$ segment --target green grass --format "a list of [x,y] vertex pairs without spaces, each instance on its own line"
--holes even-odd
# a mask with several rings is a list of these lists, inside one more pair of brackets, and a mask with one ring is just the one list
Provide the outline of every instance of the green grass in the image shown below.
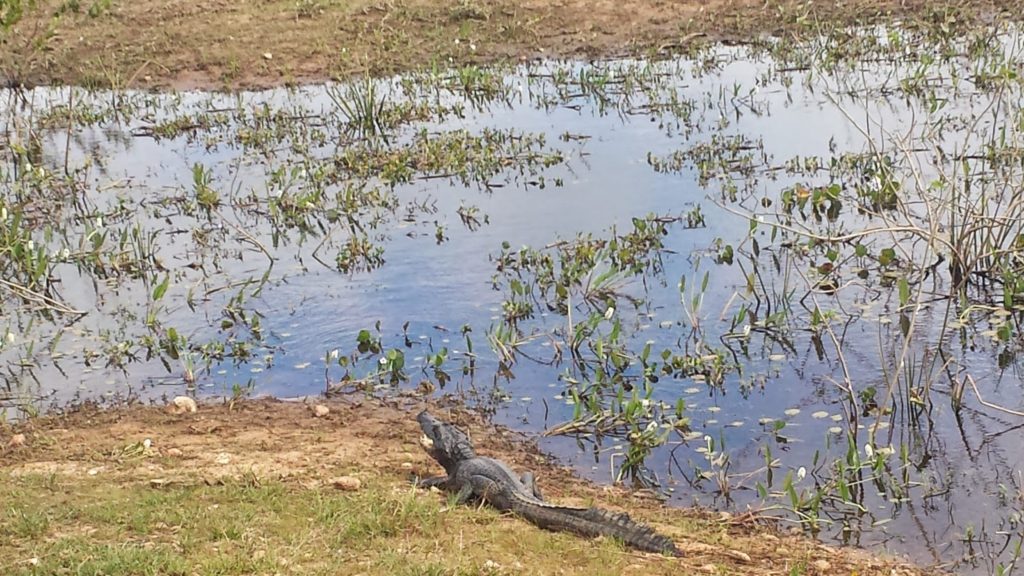
[[[116,485],[104,479],[4,474],[0,479],[6,490],[0,496],[0,573],[12,575],[226,575],[291,573],[312,574],[487,574],[499,572],[497,566],[514,566],[525,550],[553,566],[564,561],[567,548],[575,556],[595,548],[570,535],[542,532],[516,521],[504,520],[496,511],[463,506],[448,508],[443,498],[390,481],[355,492],[302,488],[274,482],[234,482],[221,485],[194,484],[157,488],[143,482]],[[589,569],[592,574],[615,574],[621,567],[624,552],[615,542],[598,542]]]
[[[96,479],[70,480],[31,475],[3,478],[8,491],[1,497],[0,536],[7,543],[0,552],[0,572],[11,574],[244,574],[275,572],[280,565],[306,565],[315,573],[322,567],[339,574],[349,556],[378,549],[382,540],[397,539],[435,529],[440,519],[438,500],[405,490],[370,489],[354,494],[331,491],[296,490],[279,483],[207,485],[203,484],[156,489],[146,484],[112,485]],[[36,557],[35,566],[25,561]]]

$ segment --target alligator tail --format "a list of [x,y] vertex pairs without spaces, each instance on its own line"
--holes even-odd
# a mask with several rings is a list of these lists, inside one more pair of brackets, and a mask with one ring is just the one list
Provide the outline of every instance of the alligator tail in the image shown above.
[[641,550],[675,556],[682,555],[671,539],[655,532],[651,527],[633,520],[626,513],[616,513],[598,508],[577,508],[547,505],[543,507],[528,505],[517,510],[521,515],[541,526],[550,529],[571,531],[584,536],[605,536],[617,538],[628,546]]
[[616,513],[598,508],[590,508],[585,510],[573,512],[575,516],[588,521],[599,527],[602,535],[614,537],[622,540],[625,544],[640,550],[662,553],[667,555],[678,556],[682,555],[672,540],[665,536],[656,533],[651,527],[633,520],[625,513]]

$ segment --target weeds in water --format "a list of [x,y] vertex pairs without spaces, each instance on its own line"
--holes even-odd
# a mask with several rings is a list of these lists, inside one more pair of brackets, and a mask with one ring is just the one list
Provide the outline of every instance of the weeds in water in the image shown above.
[[[316,92],[197,97],[39,90],[29,110],[7,114],[0,177],[0,291],[4,304],[0,353],[5,381],[12,390],[63,361],[139,374],[151,362],[181,385],[242,396],[253,386],[229,370],[268,371],[309,344],[290,333],[316,315],[335,315],[323,346],[326,390],[465,387],[480,402],[527,402],[515,387],[529,378],[548,379],[552,434],[569,434],[609,459],[614,479],[665,488],[677,481],[747,506],[755,493],[812,532],[836,529],[846,539],[880,528],[908,501],[928,507],[953,483],[935,474],[937,463],[1001,446],[991,461],[1008,461],[1004,433],[966,417],[979,412],[1017,418],[1005,381],[1018,362],[1024,293],[1019,115],[1019,34],[1001,24],[975,31],[962,29],[953,14],[935,13],[935,22],[895,29],[831,30],[788,8],[780,17],[804,30],[802,44],[783,38],[744,48],[704,48],[678,62],[532,63],[521,68],[437,67],[389,81],[366,79]],[[623,188],[592,200],[610,202],[604,232],[575,232],[561,221],[525,238],[500,228],[504,214],[491,207],[546,201],[604,184],[587,178],[613,155],[647,166]],[[430,327],[452,302],[416,301],[416,333],[382,294],[395,284],[480,284],[468,271],[436,267],[443,251],[461,249],[468,234],[481,233],[516,239],[493,247],[491,293],[474,293],[474,302],[457,303],[462,332]],[[128,148],[166,151],[158,174],[120,179]],[[642,149],[622,152],[600,132],[608,121],[627,136],[642,133]],[[974,521],[969,545],[979,550],[991,539],[991,526]],[[1018,503],[1008,497],[1000,510],[1010,535]],[[984,551],[1006,569],[1017,556],[1008,549]],[[470,334],[487,326],[486,348],[474,350]],[[411,266],[406,274],[388,275],[398,261]],[[485,261],[476,248],[460,264]],[[643,215],[651,203],[674,211]],[[280,297],[304,285],[302,297]],[[804,123],[809,112],[829,119]]]
[[326,93],[347,119],[347,126],[361,138],[384,138],[388,131],[387,121],[385,117],[386,109],[386,97],[379,92],[378,81],[365,77],[362,81],[341,86],[332,86],[327,89]]

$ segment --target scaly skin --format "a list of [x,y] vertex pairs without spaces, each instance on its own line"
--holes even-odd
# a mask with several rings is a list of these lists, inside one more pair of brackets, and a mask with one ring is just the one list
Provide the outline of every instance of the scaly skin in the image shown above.
[[441,487],[456,494],[460,503],[475,497],[500,510],[511,511],[540,527],[551,530],[567,531],[590,537],[602,535],[616,538],[636,549],[676,556],[682,555],[670,539],[654,532],[650,527],[634,521],[625,514],[618,514],[596,508],[582,508],[554,505],[543,500],[530,472],[518,477],[504,462],[492,458],[477,456],[467,435],[455,426],[437,419],[424,410],[416,417],[425,436],[421,440],[424,449],[446,469],[447,476],[424,480],[421,485]]

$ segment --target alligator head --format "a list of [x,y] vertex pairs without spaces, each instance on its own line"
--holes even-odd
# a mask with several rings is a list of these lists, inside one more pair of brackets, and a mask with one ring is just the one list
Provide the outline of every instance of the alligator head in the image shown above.
[[477,457],[467,434],[453,425],[444,422],[437,419],[425,409],[417,416],[423,435],[420,440],[420,444],[429,455],[445,468],[447,472],[452,473],[458,462]]

